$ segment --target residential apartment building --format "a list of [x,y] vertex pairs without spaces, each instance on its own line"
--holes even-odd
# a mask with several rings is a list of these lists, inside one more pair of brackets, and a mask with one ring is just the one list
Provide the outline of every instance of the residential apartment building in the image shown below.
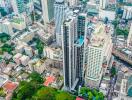
[[[86,47],[86,64],[85,68],[86,66],[85,81],[85,85],[87,86],[94,87],[98,87],[102,76],[104,71],[104,74],[109,63],[111,57],[112,47],[113,46],[110,34],[106,33],[106,29],[107,27],[103,24],[101,23],[97,23],[99,24],[93,25],[94,32],[90,33],[92,35],[87,38],[86,39],[87,43],[85,49]],[[91,32],[90,30],[89,32]]]
[[86,14],[78,14],[80,15],[70,17],[69,19],[65,20],[62,29],[62,33],[63,35],[62,40],[63,58],[63,63],[64,79],[64,88],[69,91],[75,90],[78,86],[78,84],[81,84],[83,80],[83,71],[84,55],[84,36],[86,33],[85,29],[86,27]]

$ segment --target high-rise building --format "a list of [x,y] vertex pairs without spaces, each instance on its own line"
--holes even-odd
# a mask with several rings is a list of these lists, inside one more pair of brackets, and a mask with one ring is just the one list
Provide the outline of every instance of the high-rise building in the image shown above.
[[[88,86],[94,87],[98,87],[102,76],[108,66],[111,56],[112,50],[112,46],[113,46],[110,34],[106,33],[106,30],[110,28],[106,27],[103,23],[99,23],[95,25],[94,30],[91,34],[90,38],[87,38],[86,53],[86,66],[85,81],[85,85]],[[90,27],[92,26],[90,23]],[[91,32],[90,30],[89,32]]]
[[13,28],[11,24],[8,20],[5,19],[5,20],[0,21],[0,33],[2,33],[3,32],[8,34],[12,36],[13,34]]
[[61,30],[61,26],[65,18],[65,12],[66,6],[64,0],[55,0],[54,7],[54,13],[55,27],[56,41],[59,46],[63,45],[62,44],[62,39]]
[[4,9],[7,13],[11,13],[12,12],[11,3],[10,2],[12,1],[8,0],[0,0],[0,7],[4,8]]
[[82,82],[83,80],[83,67],[84,59],[83,61],[84,55],[83,57],[84,53],[84,34],[87,32],[85,31],[86,25],[86,15],[84,14],[80,14],[79,16],[69,17],[71,18],[65,21],[64,22],[62,29],[62,34],[63,32],[62,37],[63,37],[62,40],[63,56],[63,63],[64,79],[64,88],[67,90],[71,91],[75,89],[77,85],[78,84]]
[[23,12],[24,12],[25,9],[24,0],[11,0],[12,7],[15,14],[19,14]]
[[127,40],[127,46],[131,48],[132,48],[132,22],[131,25],[129,33]]
[[54,16],[54,4],[55,0],[41,0],[42,8],[42,12],[43,16],[44,24],[49,23],[53,20]]
[[108,4],[108,0],[100,0],[100,7],[101,9],[105,9],[106,8]]
[[132,6],[124,6],[123,8],[124,12],[123,10],[123,14],[122,18],[125,19],[132,19]]
[[77,5],[78,0],[67,0],[69,6],[73,6]]

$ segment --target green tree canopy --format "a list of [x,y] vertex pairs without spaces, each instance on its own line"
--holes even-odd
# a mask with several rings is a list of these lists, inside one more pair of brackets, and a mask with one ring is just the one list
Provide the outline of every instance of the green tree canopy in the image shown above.
[[30,81],[36,82],[42,84],[44,81],[40,74],[34,71],[35,72],[32,72],[29,76],[29,78],[32,80]]
[[21,82],[20,83],[20,84],[16,91],[14,92],[13,96],[13,100],[26,100],[27,98],[31,98],[35,91],[35,87],[29,82],[23,81]]
[[75,100],[75,97],[74,97],[70,94],[66,92],[61,92],[56,95],[56,100]]
[[0,33],[0,40],[3,44],[4,43],[9,40],[10,40],[10,36],[8,34],[4,33]]
[[116,29],[116,34],[119,35],[123,35],[126,39],[128,37],[129,31],[127,28],[123,29],[120,29],[118,26]]
[[117,19],[112,22],[112,23],[114,26],[115,29],[119,23],[119,19],[118,21]]
[[43,87],[39,90],[38,91],[34,97],[32,98],[35,100],[55,100],[55,96],[57,92],[56,91],[55,89],[48,87]]
[[116,68],[112,66],[112,67],[110,71],[112,78],[115,74],[116,76]]
[[89,91],[88,94],[88,100],[92,100],[93,99],[93,95],[91,91]]

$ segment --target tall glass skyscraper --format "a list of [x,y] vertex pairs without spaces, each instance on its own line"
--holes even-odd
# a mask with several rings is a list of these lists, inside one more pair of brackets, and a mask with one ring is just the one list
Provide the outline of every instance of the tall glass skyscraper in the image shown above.
[[13,10],[15,14],[19,14],[23,12],[24,12],[25,9],[24,0],[12,0],[11,2],[13,9]]
[[80,85],[83,80],[83,73],[84,57],[84,36],[86,33],[85,29],[86,27],[86,14],[80,14],[78,17],[78,14],[75,18],[75,16],[70,17],[68,20],[64,21],[62,35],[63,36],[62,40],[63,56],[63,63],[64,79],[64,88],[67,90],[71,91],[76,89],[79,83]]

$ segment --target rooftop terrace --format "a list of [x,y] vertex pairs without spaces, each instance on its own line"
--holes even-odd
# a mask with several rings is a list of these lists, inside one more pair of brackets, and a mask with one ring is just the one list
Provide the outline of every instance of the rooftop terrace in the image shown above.
[[95,25],[94,31],[92,35],[91,41],[91,45],[95,47],[102,47],[104,44],[107,37],[107,35],[105,29],[105,25],[101,23],[99,23]]

